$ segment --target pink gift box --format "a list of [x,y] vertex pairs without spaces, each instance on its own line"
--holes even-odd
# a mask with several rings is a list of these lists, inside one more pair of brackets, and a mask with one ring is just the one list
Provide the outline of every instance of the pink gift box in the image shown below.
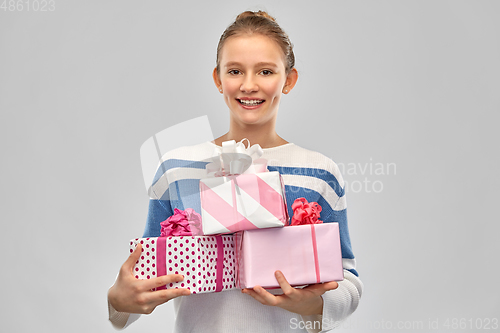
[[267,288],[275,288],[279,286],[274,274],[276,270],[282,271],[287,280],[291,285],[296,286],[326,282],[343,280],[343,270],[338,223],[324,223],[318,224],[291,226],[280,228],[242,231],[235,234],[236,276],[236,288],[252,288],[257,285]]
[[139,279],[148,279],[168,274],[180,274],[185,277],[183,282],[172,283],[157,289],[187,288],[194,294],[199,293],[218,292],[235,288],[234,276],[235,266],[235,261],[233,235],[225,236],[191,236],[138,238],[130,241],[130,253],[134,250],[138,243],[142,243],[142,253],[133,270],[135,277]]
[[201,179],[200,184],[201,214],[202,218],[203,234],[207,235],[231,233],[243,230],[278,227],[283,227],[288,221],[288,215],[282,180],[279,172],[264,172],[260,173],[252,173],[233,176],[216,177]]

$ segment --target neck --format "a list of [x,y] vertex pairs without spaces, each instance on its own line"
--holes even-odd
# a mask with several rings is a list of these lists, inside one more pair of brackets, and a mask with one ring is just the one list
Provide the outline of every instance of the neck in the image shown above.
[[231,126],[229,132],[213,141],[214,143],[220,146],[225,141],[234,140],[238,142],[245,138],[249,140],[251,145],[258,144],[263,148],[270,148],[286,144],[288,142],[279,136],[276,132],[273,125],[271,128],[266,129],[265,126],[259,125],[261,126],[246,126],[242,128],[235,126]]

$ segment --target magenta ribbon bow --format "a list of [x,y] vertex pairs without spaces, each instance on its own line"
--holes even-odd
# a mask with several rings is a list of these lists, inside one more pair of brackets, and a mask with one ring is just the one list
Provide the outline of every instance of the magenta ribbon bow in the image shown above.
[[164,221],[160,223],[161,227],[161,237],[176,236],[194,236],[202,234],[201,220],[201,216],[195,211],[191,208],[188,208],[183,211],[176,208],[174,210],[174,214]]
[[314,202],[309,202],[304,198],[297,198],[292,205],[293,214],[292,218],[291,225],[295,225],[316,224],[323,223],[323,221],[319,220],[320,214],[322,207],[318,203]]

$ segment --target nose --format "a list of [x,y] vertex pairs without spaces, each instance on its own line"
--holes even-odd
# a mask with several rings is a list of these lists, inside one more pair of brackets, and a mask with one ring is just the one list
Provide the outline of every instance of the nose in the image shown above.
[[251,75],[245,75],[243,79],[243,81],[240,87],[240,91],[243,92],[247,93],[251,92],[258,91],[258,85],[256,81],[256,78]]

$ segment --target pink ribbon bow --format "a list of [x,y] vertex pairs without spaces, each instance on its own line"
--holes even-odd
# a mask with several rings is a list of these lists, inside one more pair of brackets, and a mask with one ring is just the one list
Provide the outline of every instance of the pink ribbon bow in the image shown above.
[[318,203],[314,202],[309,202],[304,198],[297,198],[292,205],[292,208],[294,213],[292,217],[291,225],[319,224],[324,222],[319,219],[322,208]]
[[183,211],[176,208],[174,210],[174,214],[164,221],[160,223],[161,227],[161,237],[174,236],[185,236],[200,235],[202,234],[201,223],[201,216],[191,208],[188,208]]

